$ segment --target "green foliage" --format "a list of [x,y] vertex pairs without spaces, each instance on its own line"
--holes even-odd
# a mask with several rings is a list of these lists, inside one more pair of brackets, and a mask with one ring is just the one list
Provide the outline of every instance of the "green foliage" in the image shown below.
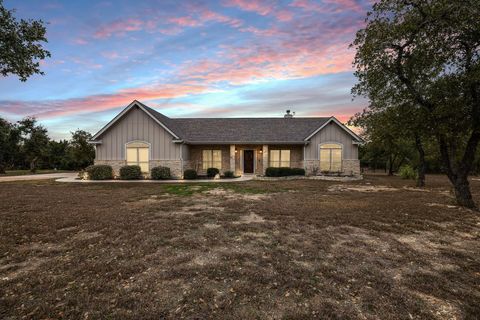
[[197,179],[198,175],[197,176],[197,171],[192,169],[189,169],[184,171],[184,179],[191,180]]
[[171,179],[171,173],[170,168],[161,166],[156,167],[152,168],[151,173],[151,178],[154,180],[164,180]]
[[[445,172],[455,188],[458,203],[470,207],[475,207],[469,188],[467,177],[473,166],[478,145],[480,141],[480,28],[480,2],[476,0],[454,1],[422,1],[380,0],[373,5],[373,10],[367,17],[365,27],[357,32],[356,38],[352,45],[356,50],[354,63],[358,82],[353,89],[353,94],[366,96],[371,101],[367,112],[382,113],[391,108],[396,108],[400,119],[404,118],[412,121],[413,127],[421,126],[427,129],[427,136],[436,137]],[[406,128],[403,132],[412,130]]]
[[73,169],[77,170],[82,169],[92,164],[94,160],[95,156],[95,150],[93,145],[87,142],[93,137],[90,133],[83,130],[78,130],[74,132],[71,132],[72,136],[68,146],[68,166]]
[[402,179],[410,179],[414,180],[417,178],[417,174],[413,167],[409,165],[404,165],[399,169],[398,173],[399,175]]
[[215,177],[220,172],[219,169],[215,168],[208,168],[207,171],[207,176],[211,178]]
[[36,170],[38,161],[46,156],[48,152],[48,146],[50,140],[47,133],[47,129],[42,126],[37,124],[37,119],[28,117],[18,122],[18,127],[20,131],[21,135],[21,152],[25,160],[29,164],[30,170],[33,174]]
[[111,166],[107,165],[92,165],[88,167],[84,170],[88,173],[88,178],[92,180],[108,180],[113,179],[113,170]]
[[235,176],[234,172],[232,171],[225,171],[224,173],[224,177],[227,178],[234,178]]
[[125,180],[138,180],[143,178],[140,166],[136,165],[125,165],[127,166],[122,166],[120,169],[120,179]]
[[4,119],[0,118],[0,173],[5,173],[6,168],[12,166],[18,154],[19,150],[20,133],[17,127]]
[[269,177],[274,177],[293,176],[304,176],[306,171],[302,168],[279,167],[268,167],[266,170],[266,176]]
[[13,16],[14,10],[7,10],[4,6],[2,0],[0,0],[0,73],[4,76],[11,74],[16,74],[21,81],[26,81],[28,77],[34,74],[44,74],[40,69],[40,63],[39,61],[51,56],[50,52],[46,50],[42,47],[42,42],[47,42],[46,35],[46,29],[43,20],[28,20],[20,19],[20,22]]

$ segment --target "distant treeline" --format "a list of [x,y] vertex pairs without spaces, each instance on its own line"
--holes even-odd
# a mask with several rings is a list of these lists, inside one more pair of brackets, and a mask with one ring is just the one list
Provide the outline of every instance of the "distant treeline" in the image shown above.
[[88,143],[92,136],[90,133],[82,130],[72,131],[70,140],[64,140],[56,141],[49,138],[47,129],[38,123],[36,119],[31,117],[27,117],[20,121],[12,123],[0,117],[0,173],[5,173],[5,170],[22,169],[28,169],[34,172],[38,169],[46,169],[77,170],[82,169],[93,163],[95,152],[93,145]]

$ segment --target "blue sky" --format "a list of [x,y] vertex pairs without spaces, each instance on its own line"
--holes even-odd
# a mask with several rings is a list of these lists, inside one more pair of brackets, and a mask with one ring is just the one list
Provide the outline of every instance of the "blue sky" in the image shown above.
[[0,116],[15,121],[27,116],[35,116],[47,127],[52,138],[56,139],[69,137],[71,130],[83,129],[94,133],[134,99],[141,101],[170,117],[282,116],[286,108],[296,111],[297,116],[335,116],[344,121],[365,107],[366,103],[363,99],[352,100],[350,90],[355,81],[351,64],[354,52],[349,46],[357,30],[362,27],[365,16],[370,7],[370,0],[290,0],[280,1],[258,0],[182,1],[158,0],[154,1],[21,1],[5,0],[4,4],[8,9],[16,8],[16,17],[42,19],[47,22],[47,48],[53,56],[41,63],[45,76],[33,76],[24,84],[15,76],[0,78]]

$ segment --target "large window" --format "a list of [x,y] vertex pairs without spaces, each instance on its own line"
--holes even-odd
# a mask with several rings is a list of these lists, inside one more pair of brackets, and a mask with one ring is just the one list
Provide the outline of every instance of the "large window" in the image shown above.
[[290,150],[270,150],[270,167],[290,167]]
[[221,150],[203,150],[202,159],[202,165],[203,169],[214,168],[221,169],[222,163],[221,154]]
[[320,145],[320,171],[327,172],[340,172],[342,167],[342,145],[334,143],[324,144]]
[[140,166],[142,172],[148,173],[149,169],[149,147],[148,143],[138,142],[127,143],[126,150],[126,155],[127,165],[136,165]]

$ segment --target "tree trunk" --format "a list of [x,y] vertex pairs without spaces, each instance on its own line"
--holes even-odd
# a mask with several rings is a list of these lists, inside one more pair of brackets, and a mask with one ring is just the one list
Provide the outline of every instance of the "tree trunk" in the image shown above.
[[422,142],[419,136],[417,134],[415,137],[415,143],[419,156],[419,161],[417,171],[417,179],[416,183],[417,187],[425,187],[425,173],[426,169],[425,158],[425,152],[423,148]]
[[455,195],[457,203],[462,206],[465,207],[472,209],[477,210],[477,208],[472,196],[469,185],[468,178],[467,176],[457,176],[455,180],[453,182]]
[[394,163],[396,159],[396,155],[392,160],[392,156],[389,157],[388,175],[389,176],[393,176],[394,170]]
[[6,166],[2,163],[0,163],[0,174],[4,174],[6,173],[5,168],[6,170]]
[[30,171],[31,173],[35,173],[36,171],[36,163],[38,159],[38,157],[34,157],[30,163]]

